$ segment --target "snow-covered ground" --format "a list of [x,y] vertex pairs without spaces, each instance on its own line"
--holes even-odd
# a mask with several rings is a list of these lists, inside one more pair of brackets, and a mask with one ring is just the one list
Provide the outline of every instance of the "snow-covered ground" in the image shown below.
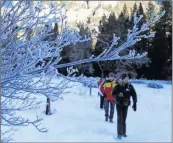
[[[97,95],[98,90],[93,88],[91,97],[89,94],[89,88],[83,86],[79,84],[79,85],[70,90],[73,92],[65,95],[63,100],[59,100],[52,103],[52,106],[56,112],[55,114],[48,116],[44,115],[45,105],[36,111],[25,111],[24,115],[30,117],[34,117],[36,112],[40,116],[44,118],[41,125],[49,130],[47,133],[41,133],[36,130],[33,126],[22,127],[17,131],[13,137],[13,141],[18,142],[83,142],[119,142],[114,138],[117,136],[116,123],[116,109],[115,107],[114,123],[105,122],[104,111],[99,109],[99,101],[100,99]],[[127,120],[127,133],[128,137],[121,140],[123,142],[171,142],[171,101],[171,85],[167,85],[165,84],[163,89],[156,89],[148,88],[146,84],[133,84],[136,90],[138,95],[137,112],[133,111],[131,105],[129,108]],[[42,100],[47,100],[42,97]]]

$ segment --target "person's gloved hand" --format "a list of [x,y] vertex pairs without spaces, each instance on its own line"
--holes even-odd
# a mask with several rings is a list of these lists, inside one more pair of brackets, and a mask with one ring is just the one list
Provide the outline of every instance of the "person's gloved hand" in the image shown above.
[[132,107],[135,112],[137,110],[137,106],[135,102]]

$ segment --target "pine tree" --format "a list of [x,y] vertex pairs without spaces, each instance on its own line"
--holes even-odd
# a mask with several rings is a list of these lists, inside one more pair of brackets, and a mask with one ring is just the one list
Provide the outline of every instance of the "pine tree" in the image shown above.
[[130,24],[129,17],[126,4],[123,6],[123,9],[120,14],[117,21],[118,25],[117,36],[122,38],[121,39],[119,42],[119,44],[121,44],[125,41],[127,37],[125,36],[127,36],[126,33],[128,33],[128,29],[130,28]]
[[146,19],[149,20],[151,16],[155,9],[155,6],[151,0],[150,2],[149,0],[147,9],[146,14]]
[[[131,25],[130,27],[134,26],[133,25],[133,19],[134,21],[133,17],[135,16],[133,16],[136,11],[137,16],[140,17],[138,16],[143,15],[143,17],[139,23],[138,22],[138,27],[136,27],[140,29],[143,23],[146,23],[147,19],[146,14],[144,12],[143,7],[141,2],[140,2],[138,7],[136,3],[134,4],[130,19],[130,25]],[[148,58],[144,58],[140,61],[139,61],[135,64],[134,65],[135,70],[137,73],[137,78],[142,78],[140,77],[145,76],[146,66],[148,66],[149,59]],[[133,47],[131,48],[136,50],[136,52],[141,53],[145,51],[148,52],[148,45],[149,47],[148,39],[142,39],[144,40],[140,41],[133,46]],[[146,34],[148,33],[144,33],[142,34]]]
[[166,79],[169,77],[171,77],[171,72],[170,72],[172,69],[171,65],[172,61],[172,40],[170,40],[172,36],[172,17],[171,12],[172,14],[172,9],[169,1],[164,1],[162,2],[161,11],[166,10],[166,14],[164,16],[159,22],[155,24],[154,29],[156,31],[156,35],[152,42],[152,48],[150,48],[149,53],[149,57],[151,60],[150,66],[148,69],[148,76],[149,78],[160,79]]
[[143,15],[143,17],[139,23],[139,27],[141,27],[143,23],[146,23],[146,16],[143,9],[142,3],[140,2],[137,12],[137,16]]
[[122,13],[125,15],[123,16],[127,18],[128,16],[128,12],[126,4],[124,4]]
[[[134,13],[136,12],[137,14],[138,7],[137,9],[137,5],[138,4],[134,3],[133,7],[129,20],[129,26],[132,27],[133,27],[134,19]],[[135,47],[134,45],[133,48]]]
[[[130,27],[133,27],[133,16],[136,11],[137,16],[140,17],[138,16],[143,15],[143,17],[139,23],[138,22],[138,27],[136,27],[140,29],[143,23],[146,23],[146,16],[143,9],[142,3],[140,2],[139,6],[137,9],[137,4],[136,3],[134,4],[130,19]],[[139,42],[135,45],[133,47],[136,51],[140,53],[147,50],[147,43],[146,45],[147,41],[145,38],[144,40],[143,40]]]
[[135,3],[133,7],[133,12],[137,12],[137,4]]
[[102,17],[102,18],[99,23],[98,30],[99,28],[99,33],[97,37],[97,42],[94,49],[95,49],[94,53],[95,55],[99,55],[104,49],[104,47],[108,47],[109,45],[108,34],[109,36],[108,31],[109,31],[108,28],[108,21],[106,16],[105,13]]
[[[117,28],[117,20],[115,15],[116,14],[112,12],[112,14],[111,12],[108,18],[107,18],[105,14],[103,15],[101,20],[100,21],[99,26],[99,30],[100,32],[97,38],[97,42],[94,49],[95,49],[94,55],[98,55],[102,52],[108,47],[109,47],[113,38],[113,34],[117,34],[117,30],[119,30],[119,28]],[[100,73],[100,74],[96,76],[104,76],[107,72],[108,73],[112,70],[112,66],[115,65],[113,61],[106,61],[108,62],[104,62],[94,63],[94,68],[96,74]],[[102,75],[101,75],[100,71],[103,71]]]
[[133,16],[136,11],[137,13],[137,4],[135,3],[132,10],[130,18],[130,24],[132,28],[133,24],[134,16]]
[[[121,38],[119,41],[118,46],[125,42],[127,38],[127,33],[129,28],[131,28],[130,22],[130,18],[128,12],[126,4],[125,4],[120,14],[119,15],[117,19],[114,13],[111,13],[106,21],[106,15],[103,16],[99,26],[100,33],[98,37],[98,40],[95,49],[98,53],[98,48],[100,52],[99,53],[103,52],[104,48],[105,48],[111,45],[110,44],[113,38],[113,33],[116,36]],[[100,62],[99,66],[103,69],[104,73],[104,75],[106,75],[110,72],[118,72],[123,70],[124,71],[131,71],[133,70],[133,66],[131,65],[135,64],[133,62],[129,64],[128,65],[126,61],[109,61],[105,62]],[[120,54],[127,54],[128,51],[124,51]],[[94,68],[97,69],[99,69],[99,67],[95,64]],[[107,44],[103,43],[106,42]],[[115,46],[114,48],[116,48]],[[136,8],[137,10],[137,7]],[[97,73],[97,70],[96,71]]]
[[[148,59],[148,62],[140,67],[141,68],[136,68],[137,74],[138,72],[138,76],[139,78],[143,77],[147,78],[148,76],[148,70],[147,70],[149,65],[150,59]],[[153,12],[154,12],[155,6],[152,1],[149,1],[148,4],[148,6],[146,10],[147,10],[145,15],[146,17],[146,21],[149,21],[150,18]],[[152,44],[152,40],[154,39],[150,38],[148,39],[142,39],[145,40],[145,49],[143,49],[147,52],[148,52],[150,51],[148,50],[153,48]],[[151,27],[149,27],[149,30],[147,31],[148,35],[152,30],[153,32],[153,28]]]
[[[146,21],[149,21],[150,18],[155,9],[155,6],[151,0],[150,2],[149,0],[147,9],[146,14]],[[151,48],[151,43],[153,39],[151,38],[147,39],[146,38],[147,44],[147,53],[150,46]],[[149,26],[148,34],[152,31],[153,31],[151,26],[150,28]]]
[[[143,17],[139,23],[138,24],[138,28],[140,29],[143,24],[146,23],[146,16],[143,9],[142,3],[140,2],[137,12],[137,16],[140,17],[138,16],[143,15]],[[136,50],[141,53],[142,52],[147,50],[147,39],[143,39],[143,40],[139,42],[134,46],[136,46]],[[146,34],[148,33],[143,33]]]
[[[117,29],[117,20],[114,12],[112,12],[109,16],[107,25],[108,27],[108,32],[107,30],[108,34],[113,35],[113,33],[116,33]],[[111,37],[112,37],[112,36],[111,35]]]
[[166,45],[165,47],[166,59],[164,63],[164,67],[162,72],[162,76],[167,79],[172,79],[172,8],[171,1],[163,1],[162,4],[161,10],[166,10],[167,13],[166,14],[164,18],[163,19],[163,25],[166,38],[165,38],[166,40],[165,45]]

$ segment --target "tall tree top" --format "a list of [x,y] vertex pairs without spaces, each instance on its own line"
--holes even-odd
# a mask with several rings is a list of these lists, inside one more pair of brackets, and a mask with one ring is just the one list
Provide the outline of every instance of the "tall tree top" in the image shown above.
[[101,18],[100,23],[103,23],[107,21],[107,18],[105,14],[103,14],[102,19]]
[[135,12],[137,12],[137,4],[135,3],[133,7],[133,12],[132,10],[133,14]]
[[149,19],[154,11],[155,10],[155,6],[152,1],[149,1],[148,4],[148,6],[146,10],[147,10],[146,12],[146,16],[148,20]]
[[116,17],[114,12],[111,12],[109,16],[108,21],[110,23],[115,23],[116,21]]
[[137,4],[135,3],[132,10],[130,18],[130,22],[132,26],[133,24],[133,19],[134,17],[133,16],[134,12],[137,12]]
[[144,12],[143,7],[141,1],[138,8],[138,12],[139,16],[140,14],[144,14]]
[[128,16],[128,12],[126,4],[124,4],[122,14],[123,12],[124,16]]

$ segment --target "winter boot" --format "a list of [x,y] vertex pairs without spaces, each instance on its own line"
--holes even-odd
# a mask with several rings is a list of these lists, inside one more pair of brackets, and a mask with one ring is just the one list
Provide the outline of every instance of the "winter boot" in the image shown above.
[[112,123],[113,123],[113,119],[109,119],[109,122]]
[[122,138],[121,135],[118,135],[117,138],[120,139]]
[[106,123],[108,120],[107,116],[105,119]]
[[121,135],[124,137],[127,137],[127,135],[125,134]]

